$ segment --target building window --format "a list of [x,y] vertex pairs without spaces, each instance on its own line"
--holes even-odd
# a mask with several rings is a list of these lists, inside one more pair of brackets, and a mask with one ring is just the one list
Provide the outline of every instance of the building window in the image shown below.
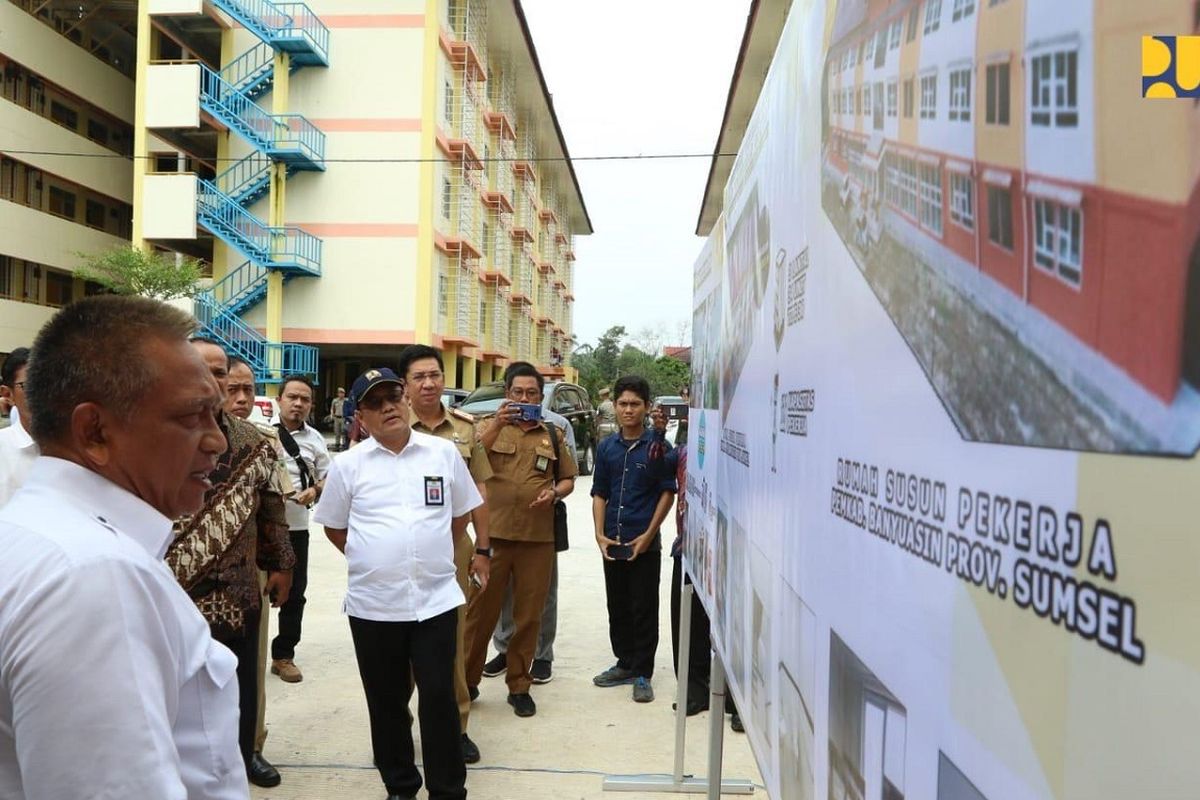
[[989,224],[988,237],[991,242],[1008,250],[1013,249],[1012,202],[1010,189],[992,185],[988,185],[988,220]]
[[858,92],[854,92],[855,114],[862,114],[862,105],[863,93]]
[[915,219],[917,215],[917,173],[915,160],[911,158],[900,158],[900,200],[901,210]]
[[109,136],[108,127],[94,119],[89,119],[87,123],[87,137],[93,141],[104,146],[108,146]]
[[447,219],[451,218],[452,208],[453,189],[451,182],[447,177],[443,179],[441,200],[442,216]]
[[76,195],[57,186],[51,185],[49,189],[49,211],[58,215],[74,219],[76,206]]
[[874,104],[873,109],[873,128],[880,131],[883,127],[885,111],[884,84],[881,82],[876,82],[874,90],[873,100]]
[[886,61],[888,32],[886,28],[882,28],[878,31],[875,46],[875,50],[874,67],[879,68],[884,66]]
[[1035,264],[1058,276],[1070,285],[1077,287],[1081,284],[1082,213],[1080,208],[1065,206],[1053,201],[1039,198],[1034,201],[1035,236],[1034,245]]
[[43,270],[40,265],[26,261],[24,269],[23,296],[25,300],[37,303],[42,302],[41,297],[41,282]]
[[952,21],[956,22],[970,16],[974,13],[976,5],[976,0],[954,0],[952,16]]
[[987,124],[1004,125],[1010,125],[1010,65],[1005,63],[986,66],[986,120]]
[[4,256],[0,256],[0,297],[14,298],[16,287],[16,272],[12,257]]
[[885,156],[885,199],[888,204],[893,207],[898,207],[900,203],[900,182],[899,169],[897,165],[898,159],[895,153],[889,152]]
[[902,24],[902,20],[898,19],[891,23],[890,28],[890,34],[889,49],[893,50],[898,48],[901,42]]
[[46,269],[46,304],[60,307],[70,304],[73,298],[73,277],[68,273],[52,269]]
[[493,251],[491,236],[491,226],[485,221],[482,226],[482,235],[484,252],[484,256],[490,261],[492,257]]
[[904,82],[903,117],[912,119],[914,110],[914,78],[908,78]]
[[106,214],[106,210],[103,204],[97,201],[88,198],[85,203],[85,221],[88,226],[102,230],[105,228]]
[[919,24],[919,16],[920,6],[919,2],[913,2],[909,14],[906,41],[911,42],[915,40]]
[[937,31],[940,26],[940,17],[942,9],[942,0],[926,0],[926,7],[923,34],[927,36]]
[[871,88],[870,84],[865,84],[862,89],[862,99],[863,113],[868,114],[871,112]]
[[74,131],[78,130],[78,112],[56,100],[52,100],[50,104],[50,118],[57,123]]
[[939,165],[920,164],[920,222],[923,227],[941,236],[942,232],[942,196],[941,169]]
[[952,172],[950,176],[951,200],[950,217],[952,221],[969,230],[974,230],[974,211],[973,182],[969,175]]
[[444,84],[444,119],[448,124],[452,123],[454,114],[454,89],[452,83],[447,79]]
[[949,73],[950,96],[949,117],[950,121],[961,121],[966,122],[970,120],[970,101],[971,69],[967,68],[953,71]]
[[857,50],[857,59],[856,63],[860,65],[862,64],[866,56],[866,51],[868,44],[868,40],[862,40]]
[[898,94],[898,86],[897,81],[893,79],[888,82],[887,87],[887,116],[893,118],[897,116]]
[[1077,92],[1077,52],[1073,50],[1044,54],[1033,58],[1031,62],[1031,121],[1033,125],[1064,127],[1076,127],[1078,123]]
[[937,74],[935,72],[921,77],[921,94],[920,117],[923,119],[932,119],[936,118],[937,95]]
[[864,51],[863,56],[864,62],[870,62],[873,58],[875,50],[873,37],[869,36],[863,40]]

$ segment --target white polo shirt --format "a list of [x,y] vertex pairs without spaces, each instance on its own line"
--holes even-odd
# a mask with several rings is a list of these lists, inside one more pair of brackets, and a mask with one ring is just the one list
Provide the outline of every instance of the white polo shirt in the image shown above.
[[[288,431],[300,449],[301,457],[306,461],[315,480],[319,481],[326,477],[331,462],[331,458],[323,436],[319,431],[305,423],[298,431]],[[290,531],[300,530],[307,531],[309,526],[309,511],[307,507],[287,499],[285,503],[285,514]],[[285,452],[282,458],[297,494],[301,491],[301,479],[298,462]],[[281,421],[276,417],[271,424]]]
[[208,625],[162,560],[172,532],[171,521],[133,494],[75,463],[41,456],[21,489],[0,513],[0,799],[101,797],[223,800],[248,797],[248,782],[238,746],[238,691],[235,656],[211,638]]
[[484,503],[457,448],[450,441],[412,430],[408,444],[397,455],[371,438],[335,458],[326,480],[325,489],[312,519],[319,524],[336,529],[349,529],[345,551],[348,567],[348,586],[343,610],[350,616],[373,621],[419,621],[439,615],[466,602],[455,576],[451,521]]
[[10,416],[11,422],[8,428],[0,429],[0,507],[4,506],[26,479],[39,453],[39,449],[23,426],[15,406]]

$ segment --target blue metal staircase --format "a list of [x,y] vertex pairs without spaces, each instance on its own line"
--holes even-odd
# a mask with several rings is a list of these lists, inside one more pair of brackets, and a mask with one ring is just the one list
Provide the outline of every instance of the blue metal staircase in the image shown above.
[[279,383],[286,374],[299,373],[317,377],[317,347],[271,342],[240,317],[266,297],[270,272],[281,272],[285,283],[295,277],[321,275],[321,240],[294,226],[269,226],[247,209],[269,191],[273,165],[283,162],[288,176],[299,170],[324,171],[325,135],[299,114],[271,114],[254,102],[273,88],[276,52],[288,52],[291,72],[305,65],[328,66],[329,30],[305,3],[277,3],[266,0],[212,0],[214,4],[262,40],[217,72],[201,64],[200,107],[212,118],[247,141],[255,150],[210,180],[198,179],[198,223],[248,259],[195,299],[195,310],[204,331],[248,362],[260,383]]

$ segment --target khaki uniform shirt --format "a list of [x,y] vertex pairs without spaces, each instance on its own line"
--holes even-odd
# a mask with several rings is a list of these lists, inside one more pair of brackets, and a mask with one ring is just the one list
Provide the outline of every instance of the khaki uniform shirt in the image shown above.
[[493,470],[485,451],[476,433],[476,423],[474,417],[467,413],[453,409],[443,413],[442,422],[431,428],[420,421],[415,412],[410,413],[410,426],[415,430],[445,439],[453,443],[464,460],[474,481],[478,484],[485,484],[493,475]]
[[541,491],[552,487],[559,480],[577,476],[577,467],[559,431],[554,432],[558,439],[557,454],[549,432],[544,424],[527,431],[513,425],[504,425],[487,454],[494,474],[488,485],[488,501],[492,538],[516,541],[549,542],[554,540],[552,503],[538,509],[529,507]]

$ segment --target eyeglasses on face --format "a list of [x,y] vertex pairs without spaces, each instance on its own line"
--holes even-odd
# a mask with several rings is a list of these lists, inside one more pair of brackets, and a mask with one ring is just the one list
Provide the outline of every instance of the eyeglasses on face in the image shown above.
[[363,409],[372,411],[380,409],[387,403],[401,403],[404,397],[404,390],[402,386],[396,386],[390,389],[377,391],[371,393],[359,401],[358,406]]

